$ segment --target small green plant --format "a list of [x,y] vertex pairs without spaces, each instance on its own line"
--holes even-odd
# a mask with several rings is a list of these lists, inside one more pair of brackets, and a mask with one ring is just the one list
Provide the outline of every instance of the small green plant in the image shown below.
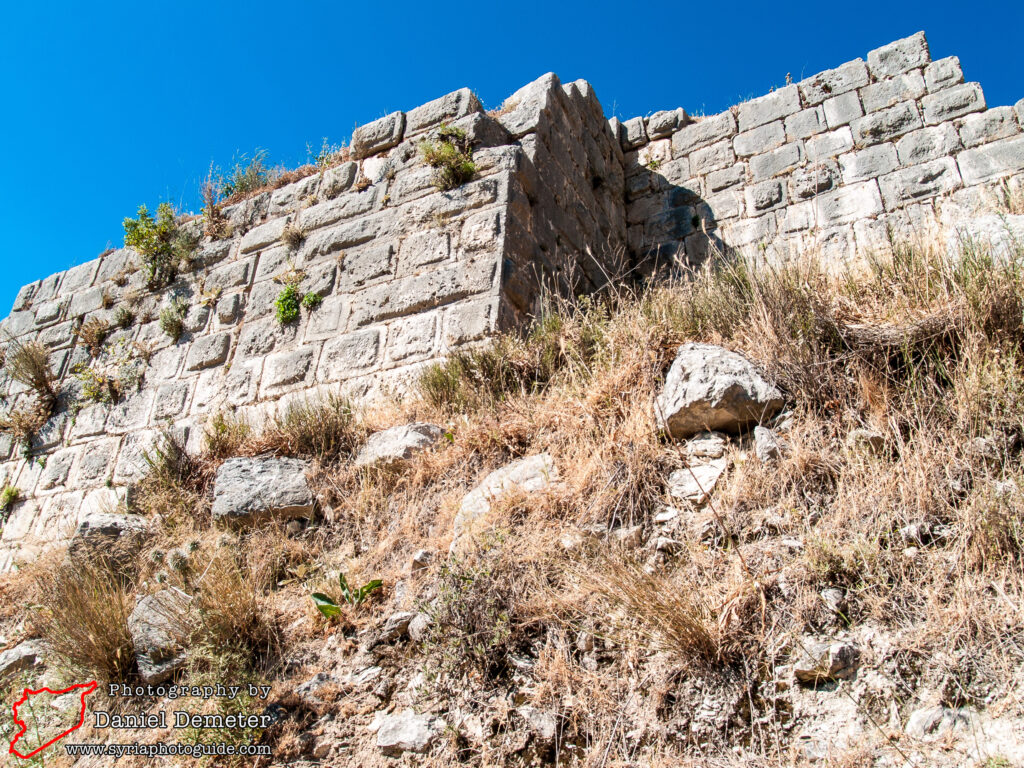
[[173,207],[168,203],[159,203],[155,219],[145,205],[139,206],[137,219],[125,218],[123,224],[125,231],[125,245],[132,248],[141,255],[148,285],[151,290],[158,290],[170,284],[175,278],[182,261],[189,261],[197,243],[196,238],[180,230],[177,224]]
[[[344,573],[339,573],[339,581],[342,600],[352,607],[357,607],[367,600],[373,592],[383,587],[383,582],[379,579],[374,579],[355,589],[351,588]],[[327,619],[341,615],[341,605],[325,593],[313,593],[311,596],[318,611]]]
[[293,282],[286,283],[274,303],[276,316],[277,321],[282,325],[290,324],[298,319],[300,312],[300,304],[302,297],[297,287]]
[[0,491],[0,512],[6,512],[12,508],[15,503],[20,499],[20,490],[16,487],[6,483]]
[[79,329],[78,334],[79,339],[86,347],[92,357],[96,357],[101,352],[103,344],[110,332],[111,328],[106,322],[98,318],[92,318],[84,323]]
[[182,297],[178,296],[173,298],[168,306],[167,306],[159,313],[159,323],[162,330],[176,343],[184,331],[184,320],[188,310],[188,305],[186,300]]
[[434,185],[442,191],[452,190],[471,180],[478,168],[473,160],[471,144],[464,130],[442,123],[435,141],[424,140],[420,145],[421,157],[426,164],[436,169]]
[[272,183],[278,174],[274,169],[268,168],[266,162],[267,154],[266,150],[257,149],[250,160],[247,155],[243,154],[232,170],[231,175],[220,183],[222,194],[230,203],[244,199]]
[[314,311],[319,308],[323,301],[323,297],[319,294],[315,292],[309,292],[304,295],[301,302],[303,307],[310,311]]
[[80,364],[73,369],[72,374],[82,385],[81,399],[85,401],[108,404],[114,404],[120,401],[122,394],[121,384],[115,376],[91,366]]
[[131,310],[124,306],[121,306],[115,311],[112,323],[115,328],[125,329],[131,326],[135,320],[135,315]]
[[324,137],[319,151],[314,154],[312,145],[307,143],[307,153],[312,164],[322,171],[332,167],[344,161],[346,158],[348,151],[344,145],[339,145],[330,143],[327,137]]
[[81,401],[109,404],[117,404],[128,390],[137,388],[141,379],[144,362],[133,354],[133,348],[123,339],[116,344],[107,347],[103,354],[88,364],[81,363],[72,368],[72,375],[81,385]]
[[646,164],[646,168],[652,171],[656,171],[660,168],[662,164],[660,160],[652,157],[648,160]]

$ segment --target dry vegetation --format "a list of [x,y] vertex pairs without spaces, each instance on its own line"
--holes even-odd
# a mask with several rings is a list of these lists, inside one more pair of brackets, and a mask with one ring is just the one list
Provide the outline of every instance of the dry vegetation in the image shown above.
[[[439,713],[458,709],[482,720],[491,737],[481,746],[453,734],[433,764],[519,762],[514,701],[556,713],[558,760],[583,765],[672,764],[724,754],[740,743],[751,764],[788,764],[791,717],[771,682],[803,637],[871,627],[888,634],[888,650],[869,659],[873,670],[891,682],[887,700],[859,705],[875,721],[915,708],[918,690],[939,691],[942,704],[998,707],[1019,717],[1024,636],[1022,476],[1024,276],[1018,263],[995,263],[975,251],[952,263],[924,244],[838,272],[811,261],[780,265],[722,263],[676,283],[553,307],[527,333],[454,355],[423,374],[419,398],[357,413],[341,398],[297,404],[267,424],[253,425],[225,413],[209,421],[204,455],[191,457],[170,437],[150,456],[151,472],[131,493],[131,510],[162,521],[129,583],[86,572],[55,571],[38,584],[49,611],[38,627],[68,664],[111,678],[122,675],[124,592],[155,581],[177,584],[199,598],[189,677],[234,671],[287,682],[279,687],[288,718],[262,737],[286,760],[307,748],[300,731],[313,726],[308,707],[285,694],[313,672],[346,662],[367,630],[401,607],[416,606],[433,620],[424,642],[391,648],[376,662],[404,682],[422,667],[424,697]],[[792,414],[783,456],[775,465],[758,462],[744,437],[733,443],[730,473],[706,508],[682,508],[673,548],[655,552],[656,515],[665,508],[664,478],[686,461],[681,447],[658,434],[651,405],[679,344],[690,339],[715,343],[747,353],[784,389]],[[218,532],[209,521],[210,488],[215,469],[226,457],[266,453],[312,458],[319,510],[317,523],[300,532],[272,528],[240,533]],[[490,471],[518,457],[544,451],[553,455],[561,480],[543,492],[505,498],[492,509],[489,527],[469,551],[448,559],[452,522],[461,497]],[[356,469],[349,457],[372,430],[416,420],[444,424],[451,439],[394,470]],[[341,570],[357,583],[381,577],[387,590],[329,623],[316,614],[308,597]],[[387,697],[342,693],[327,705],[355,740]],[[828,765],[871,765],[871,755],[900,748],[899,735],[878,727],[869,745],[839,756]],[[851,431],[867,427],[883,437],[872,451],[849,441]],[[614,531],[640,525],[647,546],[620,543]],[[721,704],[724,722],[703,722],[698,711],[710,698]],[[843,591],[842,611],[830,610],[820,595],[828,588]],[[422,549],[435,555],[425,568],[410,571],[412,556]],[[328,635],[341,651],[329,662],[317,656]],[[89,629],[86,641],[69,634],[71,620]],[[72,614],[51,610],[61,600],[76,607]]]

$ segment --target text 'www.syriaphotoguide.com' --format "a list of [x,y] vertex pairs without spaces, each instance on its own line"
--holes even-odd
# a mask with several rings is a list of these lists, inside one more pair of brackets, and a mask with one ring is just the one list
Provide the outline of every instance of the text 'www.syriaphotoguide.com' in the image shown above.
[[263,745],[199,744],[160,743],[146,744],[65,744],[66,753],[70,756],[111,756],[115,757],[134,756],[154,757],[173,756],[204,757],[209,756],[271,756],[270,746]]

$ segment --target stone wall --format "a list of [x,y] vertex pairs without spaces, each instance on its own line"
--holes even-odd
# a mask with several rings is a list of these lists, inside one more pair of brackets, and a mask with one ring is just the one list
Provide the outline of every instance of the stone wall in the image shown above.
[[[84,512],[117,502],[145,469],[144,455],[164,429],[176,430],[198,451],[207,417],[230,409],[255,420],[295,399],[337,390],[360,399],[401,391],[426,363],[530,319],[546,292],[587,293],[660,262],[696,264],[710,249],[753,249],[781,256],[812,247],[835,259],[934,227],[963,220],[988,202],[998,182],[1024,182],[1024,103],[987,110],[980,85],[964,82],[957,58],[931,61],[923,33],[870,52],[868,56],[709,117],[693,118],[680,108],[626,121],[606,120],[598,98],[585,80],[563,85],[550,73],[516,92],[495,113],[485,114],[472,92],[463,89],[405,113],[395,112],[354,131],[351,161],[224,209],[234,236],[202,239],[192,269],[163,292],[147,292],[137,255],[125,248],[22,288],[0,334],[45,343],[62,384],[59,407],[25,454],[7,435],[0,435],[0,484],[14,484],[22,494],[0,533],[0,572],[69,537]],[[119,307],[130,307],[136,322],[110,335],[100,361],[130,360],[143,373],[139,386],[115,405],[83,404],[72,369],[91,360],[77,329],[93,318],[111,321]],[[473,142],[478,174],[453,192],[438,192],[418,150],[421,140],[434,136],[442,120],[462,128]],[[282,276],[298,268],[305,274],[300,288],[323,296],[322,305],[289,325],[278,324],[273,311]],[[189,306],[181,338],[174,342],[160,329],[158,314],[176,298]],[[16,382],[0,380],[4,411],[23,407],[31,396]],[[199,220],[183,224],[200,233]],[[301,243],[285,236],[297,228]]]

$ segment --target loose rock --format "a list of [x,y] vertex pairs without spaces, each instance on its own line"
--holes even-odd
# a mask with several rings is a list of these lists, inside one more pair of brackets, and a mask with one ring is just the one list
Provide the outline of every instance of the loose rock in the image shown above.
[[0,653],[0,682],[27,669],[40,665],[44,662],[44,646],[39,640],[27,640],[10,649]]
[[354,466],[366,466],[375,465],[391,469],[416,454],[433,446],[440,440],[444,433],[443,428],[433,424],[416,423],[407,425],[400,425],[371,435],[355,457]]
[[701,504],[707,499],[729,464],[725,458],[722,458],[700,463],[693,463],[688,467],[672,472],[668,479],[668,494],[674,498],[691,502],[695,504]]
[[806,643],[800,648],[798,657],[793,666],[794,675],[800,683],[811,684],[833,680],[848,679],[854,676],[859,665],[860,652],[856,645],[841,642]]
[[264,457],[266,458],[235,458],[225,461],[217,471],[212,509],[213,519],[236,523],[252,523],[262,519],[275,518],[286,519],[309,516],[313,511],[313,497],[305,478],[308,463],[297,459]]
[[782,446],[780,441],[772,430],[758,425],[754,430],[755,452],[759,460],[765,464],[771,463],[780,460],[782,453]]
[[156,684],[167,680],[185,664],[186,657],[183,649],[187,635],[187,613],[191,598],[183,592],[175,588],[170,588],[142,598],[128,619],[128,628],[132,638],[141,679],[148,684]]
[[428,749],[436,735],[433,725],[433,718],[425,714],[417,715],[411,708],[402,712],[390,715],[383,718],[377,731],[377,745],[385,755],[398,756],[405,752],[423,753]]
[[74,558],[82,557],[89,558],[100,556],[113,557],[118,560],[129,558],[138,552],[144,544],[148,528],[148,522],[142,516],[93,511],[87,514],[81,519],[69,545],[69,554]]

